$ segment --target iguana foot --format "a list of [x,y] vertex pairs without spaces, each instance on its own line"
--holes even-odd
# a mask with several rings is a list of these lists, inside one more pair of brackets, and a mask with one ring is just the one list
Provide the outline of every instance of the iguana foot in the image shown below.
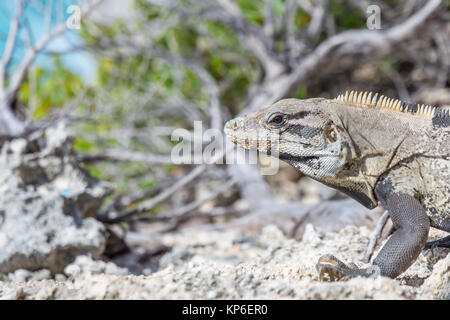
[[432,249],[437,247],[450,248],[450,235],[444,238],[429,242],[428,241],[425,245],[425,249]]
[[359,269],[354,263],[350,263],[347,265],[341,261],[331,254],[327,254],[319,258],[316,268],[319,273],[319,277],[321,281],[333,281],[342,280],[344,281],[358,276],[369,277],[379,274],[379,268],[375,266],[372,266],[367,269]]

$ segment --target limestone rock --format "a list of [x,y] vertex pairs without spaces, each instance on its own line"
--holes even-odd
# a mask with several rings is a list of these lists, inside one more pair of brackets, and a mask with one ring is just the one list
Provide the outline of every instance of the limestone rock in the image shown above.
[[97,257],[102,253],[105,243],[105,233],[104,226],[92,217],[99,208],[110,189],[108,185],[96,181],[77,165],[71,150],[72,142],[62,124],[55,128],[51,128],[36,141],[27,141],[23,139],[15,139],[2,145],[0,151],[0,228],[0,273],[9,273],[19,269],[35,270],[48,269],[53,273],[61,273],[66,265],[72,262],[78,255],[87,254]]

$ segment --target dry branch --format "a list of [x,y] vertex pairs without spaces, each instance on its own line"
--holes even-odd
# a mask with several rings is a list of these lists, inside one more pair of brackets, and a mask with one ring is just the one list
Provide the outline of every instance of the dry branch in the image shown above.
[[152,209],[170,197],[177,191],[192,181],[201,174],[203,173],[206,168],[206,165],[198,166],[186,175],[179,179],[174,184],[163,191],[153,198],[145,201],[139,205],[136,210],[121,214],[116,217],[112,217],[108,218],[105,222],[112,223],[120,222],[138,214],[150,211]]
[[372,256],[375,251],[376,245],[381,236],[382,231],[389,217],[389,213],[386,209],[383,214],[379,220],[373,233],[370,239],[364,258],[364,262],[368,263],[370,260]]

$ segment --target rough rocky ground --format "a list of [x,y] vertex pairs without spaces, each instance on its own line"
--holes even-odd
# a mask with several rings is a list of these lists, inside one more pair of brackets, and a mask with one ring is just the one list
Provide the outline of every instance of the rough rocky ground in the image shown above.
[[[0,298],[5,299],[450,299],[450,257],[448,249],[437,249],[424,251],[413,265],[396,280],[380,277],[376,279],[357,278],[344,282],[319,282],[315,268],[316,261],[322,254],[333,253],[345,261],[357,261],[363,256],[370,234],[367,228],[347,227],[339,232],[321,233],[308,224],[302,242],[287,238],[274,226],[266,226],[260,234],[243,234],[236,230],[216,231],[200,231],[196,229],[186,229],[176,234],[163,236],[162,241],[173,249],[161,257],[159,271],[146,275],[136,276],[110,262],[96,261],[86,256],[79,256],[75,262],[66,267],[63,274],[58,274],[51,279],[50,272],[43,270],[33,273],[23,270],[18,270],[6,276],[0,284]],[[431,239],[441,237],[442,233],[432,230],[430,234]]]

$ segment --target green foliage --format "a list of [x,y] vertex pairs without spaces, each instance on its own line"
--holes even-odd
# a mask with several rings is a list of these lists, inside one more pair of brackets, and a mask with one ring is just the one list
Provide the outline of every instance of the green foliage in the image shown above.
[[156,181],[154,180],[147,180],[143,181],[139,183],[139,187],[142,189],[148,189],[152,188],[156,186]]
[[331,12],[334,18],[339,31],[350,29],[355,29],[364,28],[366,25],[366,19],[365,12],[358,10],[353,9],[348,7],[345,2],[338,0],[331,0],[329,3]]
[[87,153],[95,151],[95,150],[99,148],[92,142],[86,139],[81,137],[77,137],[74,143],[74,150],[79,153]]
[[308,26],[311,20],[311,18],[308,13],[306,13],[303,9],[299,8],[298,7],[295,17],[295,25],[300,29],[302,29]]
[[[250,22],[258,25],[262,25],[264,21],[264,13],[265,5],[264,1],[260,0],[255,0],[251,1],[247,0],[236,0],[236,2],[241,9],[244,15]],[[281,6],[278,4],[277,9]],[[279,2],[281,1],[276,1]]]
[[308,98],[307,91],[307,87],[303,86],[302,86],[297,90],[296,97],[298,99],[304,99]]
[[281,17],[283,15],[284,11],[284,1],[286,0],[275,0],[273,3],[275,14],[279,17]]
[[72,99],[83,89],[84,85],[81,79],[76,75],[64,67],[59,56],[55,56],[53,62],[53,69],[45,69],[37,66],[32,72],[31,76],[35,79],[30,79],[30,73],[19,91],[19,98],[21,102],[28,106],[34,106],[35,108],[33,115],[35,119],[40,119],[46,116],[55,108],[59,108],[63,106]]

